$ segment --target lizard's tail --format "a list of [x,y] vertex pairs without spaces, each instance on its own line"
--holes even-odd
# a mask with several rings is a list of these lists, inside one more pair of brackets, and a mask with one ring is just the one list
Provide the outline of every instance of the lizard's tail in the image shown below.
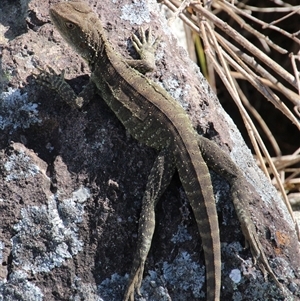
[[[198,147],[197,143],[193,146],[189,145],[189,153],[176,162],[180,178],[193,210],[195,216],[202,241],[205,258],[206,270],[207,292],[207,301],[220,301],[221,275],[221,257],[219,231],[218,219],[212,185],[209,171],[206,164],[203,159]],[[189,156],[190,160],[186,160]],[[180,153],[182,154],[182,149]]]

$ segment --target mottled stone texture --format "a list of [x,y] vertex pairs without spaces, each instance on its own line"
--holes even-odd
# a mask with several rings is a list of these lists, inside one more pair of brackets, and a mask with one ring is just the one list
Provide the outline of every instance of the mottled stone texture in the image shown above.
[[[72,110],[60,100],[57,94],[38,85],[32,74],[48,65],[58,71],[65,69],[70,83],[77,92],[87,83],[89,70],[85,64],[62,40],[49,21],[48,12],[49,4],[57,2],[32,0],[29,4],[26,21],[27,1],[0,1],[0,31],[1,57],[0,80],[1,93],[0,110],[0,263],[0,300],[121,300],[136,246],[137,224],[143,192],[155,155],[154,151],[139,144],[126,134],[124,129],[100,98],[96,96],[81,112]],[[157,54],[157,70],[148,76],[160,83],[187,109],[195,126],[200,133],[214,140],[230,153],[257,191],[252,191],[251,213],[271,266],[295,300],[299,299],[299,270],[300,262],[299,247],[292,223],[281,200],[256,166],[231,120],[224,112],[205,81],[170,34],[155,5],[149,5],[144,1],[115,1],[101,0],[94,8],[100,15],[109,37],[117,50],[127,57],[135,56],[128,38],[140,23],[145,28],[151,26],[161,40]],[[205,271],[201,243],[193,217],[177,175],[157,207],[157,227],[146,266],[142,291],[144,297],[136,300],[205,300]],[[253,264],[250,251],[243,248],[244,242],[225,181],[212,174],[220,223],[222,248],[222,300],[284,300],[270,279],[265,280],[259,268]]]

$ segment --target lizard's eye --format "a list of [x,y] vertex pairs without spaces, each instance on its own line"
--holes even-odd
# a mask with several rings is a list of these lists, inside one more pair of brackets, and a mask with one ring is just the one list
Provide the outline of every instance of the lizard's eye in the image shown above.
[[73,28],[74,30],[75,26],[73,23],[69,22],[65,22],[67,28],[72,30]]

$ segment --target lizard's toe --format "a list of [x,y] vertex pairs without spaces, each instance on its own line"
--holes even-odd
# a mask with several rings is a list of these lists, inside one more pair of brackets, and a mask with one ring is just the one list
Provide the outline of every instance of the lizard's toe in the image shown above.
[[134,297],[135,291],[140,297],[141,295],[140,288],[141,286],[143,274],[144,267],[143,269],[143,264],[141,264],[135,272],[135,273],[131,272],[129,283],[126,290],[123,301],[134,301]]

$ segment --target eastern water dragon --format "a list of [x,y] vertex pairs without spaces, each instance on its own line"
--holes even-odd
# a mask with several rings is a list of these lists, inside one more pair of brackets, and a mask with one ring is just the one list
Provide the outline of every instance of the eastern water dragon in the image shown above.
[[150,173],[142,203],[142,211],[140,216],[137,247],[127,289],[124,296],[124,301],[129,300],[133,301],[135,292],[139,293],[142,280],[145,261],[150,247],[155,225],[155,205],[169,184],[175,171],[178,171],[180,179],[193,211],[202,241],[206,265],[207,301],[220,301],[221,277],[221,257],[218,218],[210,175],[208,167],[214,170],[225,178],[231,186],[232,199],[245,237],[249,244],[254,258],[258,260],[261,266],[270,274],[277,284],[281,286],[269,265],[249,212],[247,191],[244,187],[244,177],[242,173],[229,156],[214,143],[198,134],[194,129],[185,110],[159,85],[146,77],[144,73],[151,70],[155,67],[155,49],[159,43],[153,38],[150,29],[146,35],[142,30],[139,38],[134,34],[132,40],[134,47],[140,56],[140,60],[127,60],[116,51],[108,40],[100,20],[88,5],[80,1],[69,1],[54,5],[50,10],[50,16],[55,26],[63,37],[88,63],[91,70],[90,82],[82,92],[77,96],[63,78],[53,72],[47,73],[42,73],[39,79],[43,84],[58,91],[68,104],[75,108],[81,108],[89,99],[85,96],[92,91],[99,93],[127,130],[135,139],[158,151],[158,156]]

